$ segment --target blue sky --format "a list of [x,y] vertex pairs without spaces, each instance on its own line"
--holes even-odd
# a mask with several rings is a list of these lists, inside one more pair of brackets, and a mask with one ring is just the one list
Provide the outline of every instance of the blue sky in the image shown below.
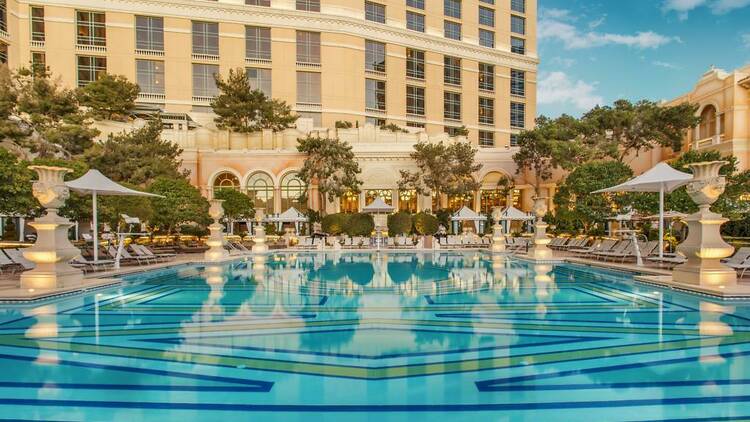
[[659,100],[673,98],[691,90],[699,78],[712,65],[729,71],[750,63],[750,0],[539,0],[539,53],[541,60],[538,78],[539,114],[554,116],[564,113],[579,115],[596,104],[610,104],[618,98]]

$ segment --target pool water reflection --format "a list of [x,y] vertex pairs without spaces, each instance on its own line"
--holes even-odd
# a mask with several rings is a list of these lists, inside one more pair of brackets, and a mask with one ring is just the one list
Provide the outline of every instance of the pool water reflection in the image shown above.
[[533,265],[523,261],[476,252],[424,253],[281,253],[218,265],[185,265],[126,277],[126,286],[37,305],[0,307],[0,418],[43,420],[112,420],[211,421],[231,418],[275,421],[346,420],[378,421],[435,420],[570,421],[739,420],[750,416],[750,361],[749,304],[719,302],[634,284],[630,274],[572,265]]

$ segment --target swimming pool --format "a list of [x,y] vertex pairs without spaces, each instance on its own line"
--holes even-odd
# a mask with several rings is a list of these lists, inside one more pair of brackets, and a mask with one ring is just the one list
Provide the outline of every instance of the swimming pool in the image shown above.
[[475,252],[427,253],[274,253],[260,260],[241,260],[219,265],[186,265],[127,276],[125,286],[31,306],[0,305],[0,419],[80,421],[206,421],[229,420],[294,421],[328,420],[355,421],[577,421],[738,420],[750,417],[750,305],[719,303],[706,298],[661,290],[633,283],[631,274],[568,264],[542,265]]

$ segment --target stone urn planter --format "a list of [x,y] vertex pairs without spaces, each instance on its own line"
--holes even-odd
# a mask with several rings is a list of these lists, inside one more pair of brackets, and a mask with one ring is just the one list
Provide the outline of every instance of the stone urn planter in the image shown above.
[[534,228],[534,244],[532,249],[529,253],[530,257],[536,260],[547,260],[552,258],[552,252],[547,245],[552,241],[546,235],[548,224],[544,222],[543,218],[547,212],[547,197],[535,197],[534,200],[533,212],[536,217]]
[[83,272],[69,265],[70,260],[82,254],[68,239],[68,231],[74,224],[67,219],[58,215],[59,208],[63,206],[70,195],[69,189],[64,182],[64,176],[73,171],[67,168],[47,166],[29,166],[38,174],[38,180],[33,183],[32,192],[34,196],[46,210],[44,215],[30,224],[37,232],[37,238],[33,246],[23,251],[24,257],[35,264],[35,268],[21,274],[20,287],[28,289],[53,289],[77,286],[83,283]]
[[500,220],[502,216],[502,209],[499,207],[494,207],[492,214],[492,218],[495,222],[492,229],[493,233],[492,238],[492,244],[491,251],[494,253],[501,253],[506,251],[505,235],[504,234],[502,225],[500,224]]
[[254,237],[253,236],[254,244],[251,251],[259,253],[268,252],[268,247],[266,243],[266,237],[265,228],[262,222],[265,217],[265,211],[263,208],[255,209],[255,219],[256,221]]
[[206,243],[210,247],[204,254],[205,261],[212,262],[220,261],[229,255],[228,251],[224,248],[223,226],[221,225],[220,220],[224,215],[223,204],[224,200],[214,199],[210,200],[209,215],[214,221],[209,227],[210,235]]
[[687,239],[677,247],[677,251],[681,253],[687,257],[687,262],[675,268],[672,279],[676,282],[717,287],[727,287],[737,285],[737,276],[735,270],[721,263],[721,259],[731,256],[735,249],[723,240],[720,233],[720,226],[729,220],[710,210],[711,205],[715,202],[724,191],[726,184],[726,179],[718,174],[720,169],[727,161],[713,161],[689,164],[695,178],[686,187],[687,192],[691,198],[699,207],[699,211],[686,218],[689,231]]

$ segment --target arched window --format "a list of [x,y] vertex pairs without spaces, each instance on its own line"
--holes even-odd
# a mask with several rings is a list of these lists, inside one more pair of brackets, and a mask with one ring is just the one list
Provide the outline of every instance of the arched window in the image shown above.
[[247,183],[247,194],[253,200],[255,209],[264,208],[268,212],[273,212],[274,202],[274,189],[272,177],[266,173],[260,172],[256,172],[249,177]]
[[293,207],[300,211],[303,211],[307,209],[307,203],[305,199],[307,187],[305,183],[298,176],[296,172],[285,174],[281,181],[281,204],[282,212],[292,207]]
[[707,105],[704,109],[701,114],[701,120],[699,134],[701,140],[713,137],[717,134],[717,111],[715,107],[711,105]]
[[357,213],[359,209],[359,195],[353,192],[347,191],[340,199],[340,212],[345,213]]
[[417,202],[418,196],[416,190],[399,190],[399,211],[415,213],[417,212]]
[[509,178],[500,172],[490,172],[482,179],[480,202],[480,211],[487,215],[491,215],[495,207],[505,208],[507,205],[507,196],[503,183]]
[[237,190],[240,186],[239,179],[233,174],[229,172],[222,172],[215,177],[213,184],[213,188],[214,192],[224,189],[233,189]]
[[370,205],[378,197],[382,199],[387,205],[392,205],[392,190],[388,189],[370,189],[365,192],[365,206]]

